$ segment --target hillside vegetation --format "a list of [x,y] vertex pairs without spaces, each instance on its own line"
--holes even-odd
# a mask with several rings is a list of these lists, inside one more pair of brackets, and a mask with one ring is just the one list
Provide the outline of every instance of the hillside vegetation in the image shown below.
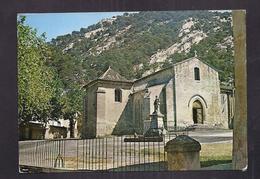
[[218,12],[200,11],[185,11],[165,12],[161,12],[154,12],[126,13],[122,16],[113,17],[102,21],[86,28],[82,28],[78,31],[74,31],[70,34],[58,37],[52,40],[50,44],[58,48],[65,54],[69,55],[81,64],[84,81],[92,80],[103,73],[109,65],[128,79],[134,79],[142,77],[167,66],[171,64],[185,59],[194,56],[196,50],[198,58],[206,62],[219,70],[221,82],[231,82],[233,78],[233,53],[232,22],[231,13],[227,12],[223,13]]

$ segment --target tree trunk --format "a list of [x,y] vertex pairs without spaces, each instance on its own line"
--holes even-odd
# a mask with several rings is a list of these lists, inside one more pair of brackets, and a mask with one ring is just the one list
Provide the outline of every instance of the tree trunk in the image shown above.
[[70,128],[69,126],[70,134],[70,138],[74,138],[75,137],[74,134],[75,123],[73,119],[71,119],[69,120],[70,124]]

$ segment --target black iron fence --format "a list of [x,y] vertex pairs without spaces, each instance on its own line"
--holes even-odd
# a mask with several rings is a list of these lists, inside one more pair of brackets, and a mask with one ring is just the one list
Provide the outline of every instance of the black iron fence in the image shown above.
[[174,134],[170,135],[164,135],[161,140],[147,140],[146,138],[139,140],[129,140],[129,138],[133,139],[133,136],[123,136],[115,137],[117,136],[91,139],[69,139],[51,140],[29,141],[23,141],[19,142],[19,165],[31,166],[49,168],[53,168],[96,171],[98,170],[125,171],[161,171],[166,170],[166,161],[167,155],[164,149],[166,142],[174,138],[177,135]]

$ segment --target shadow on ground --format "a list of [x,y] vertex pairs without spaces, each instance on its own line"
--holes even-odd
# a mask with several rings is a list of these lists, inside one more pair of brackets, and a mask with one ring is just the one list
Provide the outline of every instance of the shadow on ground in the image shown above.
[[[145,171],[167,171],[167,162],[153,162],[155,163],[151,163],[132,165],[106,170],[100,171],[99,172],[107,172],[105,171],[114,172],[118,172]],[[46,168],[42,167],[24,166],[20,166],[20,173],[51,173],[70,172],[92,172],[89,170],[68,170],[64,169]],[[232,165],[231,160],[211,160],[207,161],[202,161],[201,164],[201,170],[230,170],[232,169]],[[93,172],[97,172],[99,171],[91,171]]]
[[203,161],[199,162],[201,163],[201,168],[208,167],[212,166],[217,165],[223,164],[232,163],[232,160],[209,160],[207,161]]
[[116,168],[108,170],[111,171],[120,172],[120,171],[124,172],[122,171],[167,171],[167,162],[155,162],[151,163],[141,164],[132,165],[121,167]]

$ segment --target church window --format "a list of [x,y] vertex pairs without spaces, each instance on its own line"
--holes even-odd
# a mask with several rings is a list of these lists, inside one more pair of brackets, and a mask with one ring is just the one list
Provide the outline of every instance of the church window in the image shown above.
[[122,90],[120,89],[115,89],[115,101],[118,102],[122,102]]
[[195,67],[194,70],[194,76],[195,80],[200,80],[200,69],[197,67]]

